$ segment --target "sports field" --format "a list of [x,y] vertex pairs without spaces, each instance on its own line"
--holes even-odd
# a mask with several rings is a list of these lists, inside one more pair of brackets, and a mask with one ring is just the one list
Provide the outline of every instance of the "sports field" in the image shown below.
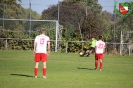
[[42,63],[40,63],[39,67],[39,71],[38,78],[33,78],[34,72],[33,74],[34,64],[35,64],[33,59],[34,55],[33,56],[32,51],[28,51],[4,50],[0,50],[0,88],[132,88],[133,86],[133,56],[113,56],[105,55],[105,58],[103,62],[103,70],[101,71],[95,71],[94,68],[94,55],[90,55],[90,57],[79,57],[78,54],[70,53],[58,53],[52,52],[47,63],[47,77],[46,79],[42,78]]

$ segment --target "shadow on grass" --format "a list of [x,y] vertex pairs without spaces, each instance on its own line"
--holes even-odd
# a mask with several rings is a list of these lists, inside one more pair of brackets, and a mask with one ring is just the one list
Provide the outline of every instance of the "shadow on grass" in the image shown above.
[[33,77],[33,76],[21,74],[9,74],[15,76],[20,76],[29,77]]
[[84,70],[93,70],[95,69],[89,68],[85,68],[77,67],[77,69]]

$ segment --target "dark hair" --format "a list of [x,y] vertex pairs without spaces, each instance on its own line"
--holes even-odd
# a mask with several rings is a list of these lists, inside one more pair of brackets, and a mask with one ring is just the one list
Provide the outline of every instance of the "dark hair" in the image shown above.
[[45,28],[41,28],[40,31],[40,33],[44,33],[45,32]]
[[99,39],[102,39],[102,36],[98,36]]
[[91,36],[91,38],[96,38],[93,36]]

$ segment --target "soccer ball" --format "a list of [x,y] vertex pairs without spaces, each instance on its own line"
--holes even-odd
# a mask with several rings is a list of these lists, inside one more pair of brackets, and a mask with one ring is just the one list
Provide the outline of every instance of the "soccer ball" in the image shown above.
[[82,56],[83,56],[83,52],[80,52],[79,55]]

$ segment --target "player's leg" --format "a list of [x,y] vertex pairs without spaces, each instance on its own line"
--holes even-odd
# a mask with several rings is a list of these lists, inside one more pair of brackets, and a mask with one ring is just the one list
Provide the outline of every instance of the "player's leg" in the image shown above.
[[91,48],[89,52],[90,54],[93,53],[94,53],[95,49],[96,48],[92,47]]
[[88,57],[92,51],[93,47],[90,47],[89,49],[84,52],[83,56],[86,55]]
[[90,51],[92,50],[88,50],[88,52],[86,54],[87,58],[90,54]]
[[87,57],[91,54],[89,53],[90,51],[90,47],[85,53],[84,51],[84,55],[86,55]]
[[100,72],[102,69],[103,64],[102,59],[100,59]]
[[83,54],[82,56],[84,56],[88,53],[86,52],[89,52],[89,50],[86,50]]
[[95,70],[99,69],[98,68],[98,54],[95,54]]
[[94,54],[95,53],[95,49],[94,46],[91,52],[92,53]]
[[98,68],[98,60],[95,60],[95,70],[99,69]]
[[36,54],[34,58],[35,64],[34,70],[34,74],[35,78],[37,78],[38,72],[38,68],[40,60],[40,54]]
[[35,78],[37,78],[38,72],[38,68],[39,62],[37,62],[35,63],[34,74]]
[[88,50],[87,55],[88,56],[91,54],[94,48],[92,47],[91,46]]
[[100,60],[100,72],[102,70],[103,64],[103,60],[104,54],[100,54],[100,58],[99,56]]
[[43,78],[46,78],[46,64],[47,58],[47,54],[42,54],[41,56],[43,64],[43,69],[42,70],[43,74]]
[[46,62],[47,61],[43,62],[43,78],[46,78]]

